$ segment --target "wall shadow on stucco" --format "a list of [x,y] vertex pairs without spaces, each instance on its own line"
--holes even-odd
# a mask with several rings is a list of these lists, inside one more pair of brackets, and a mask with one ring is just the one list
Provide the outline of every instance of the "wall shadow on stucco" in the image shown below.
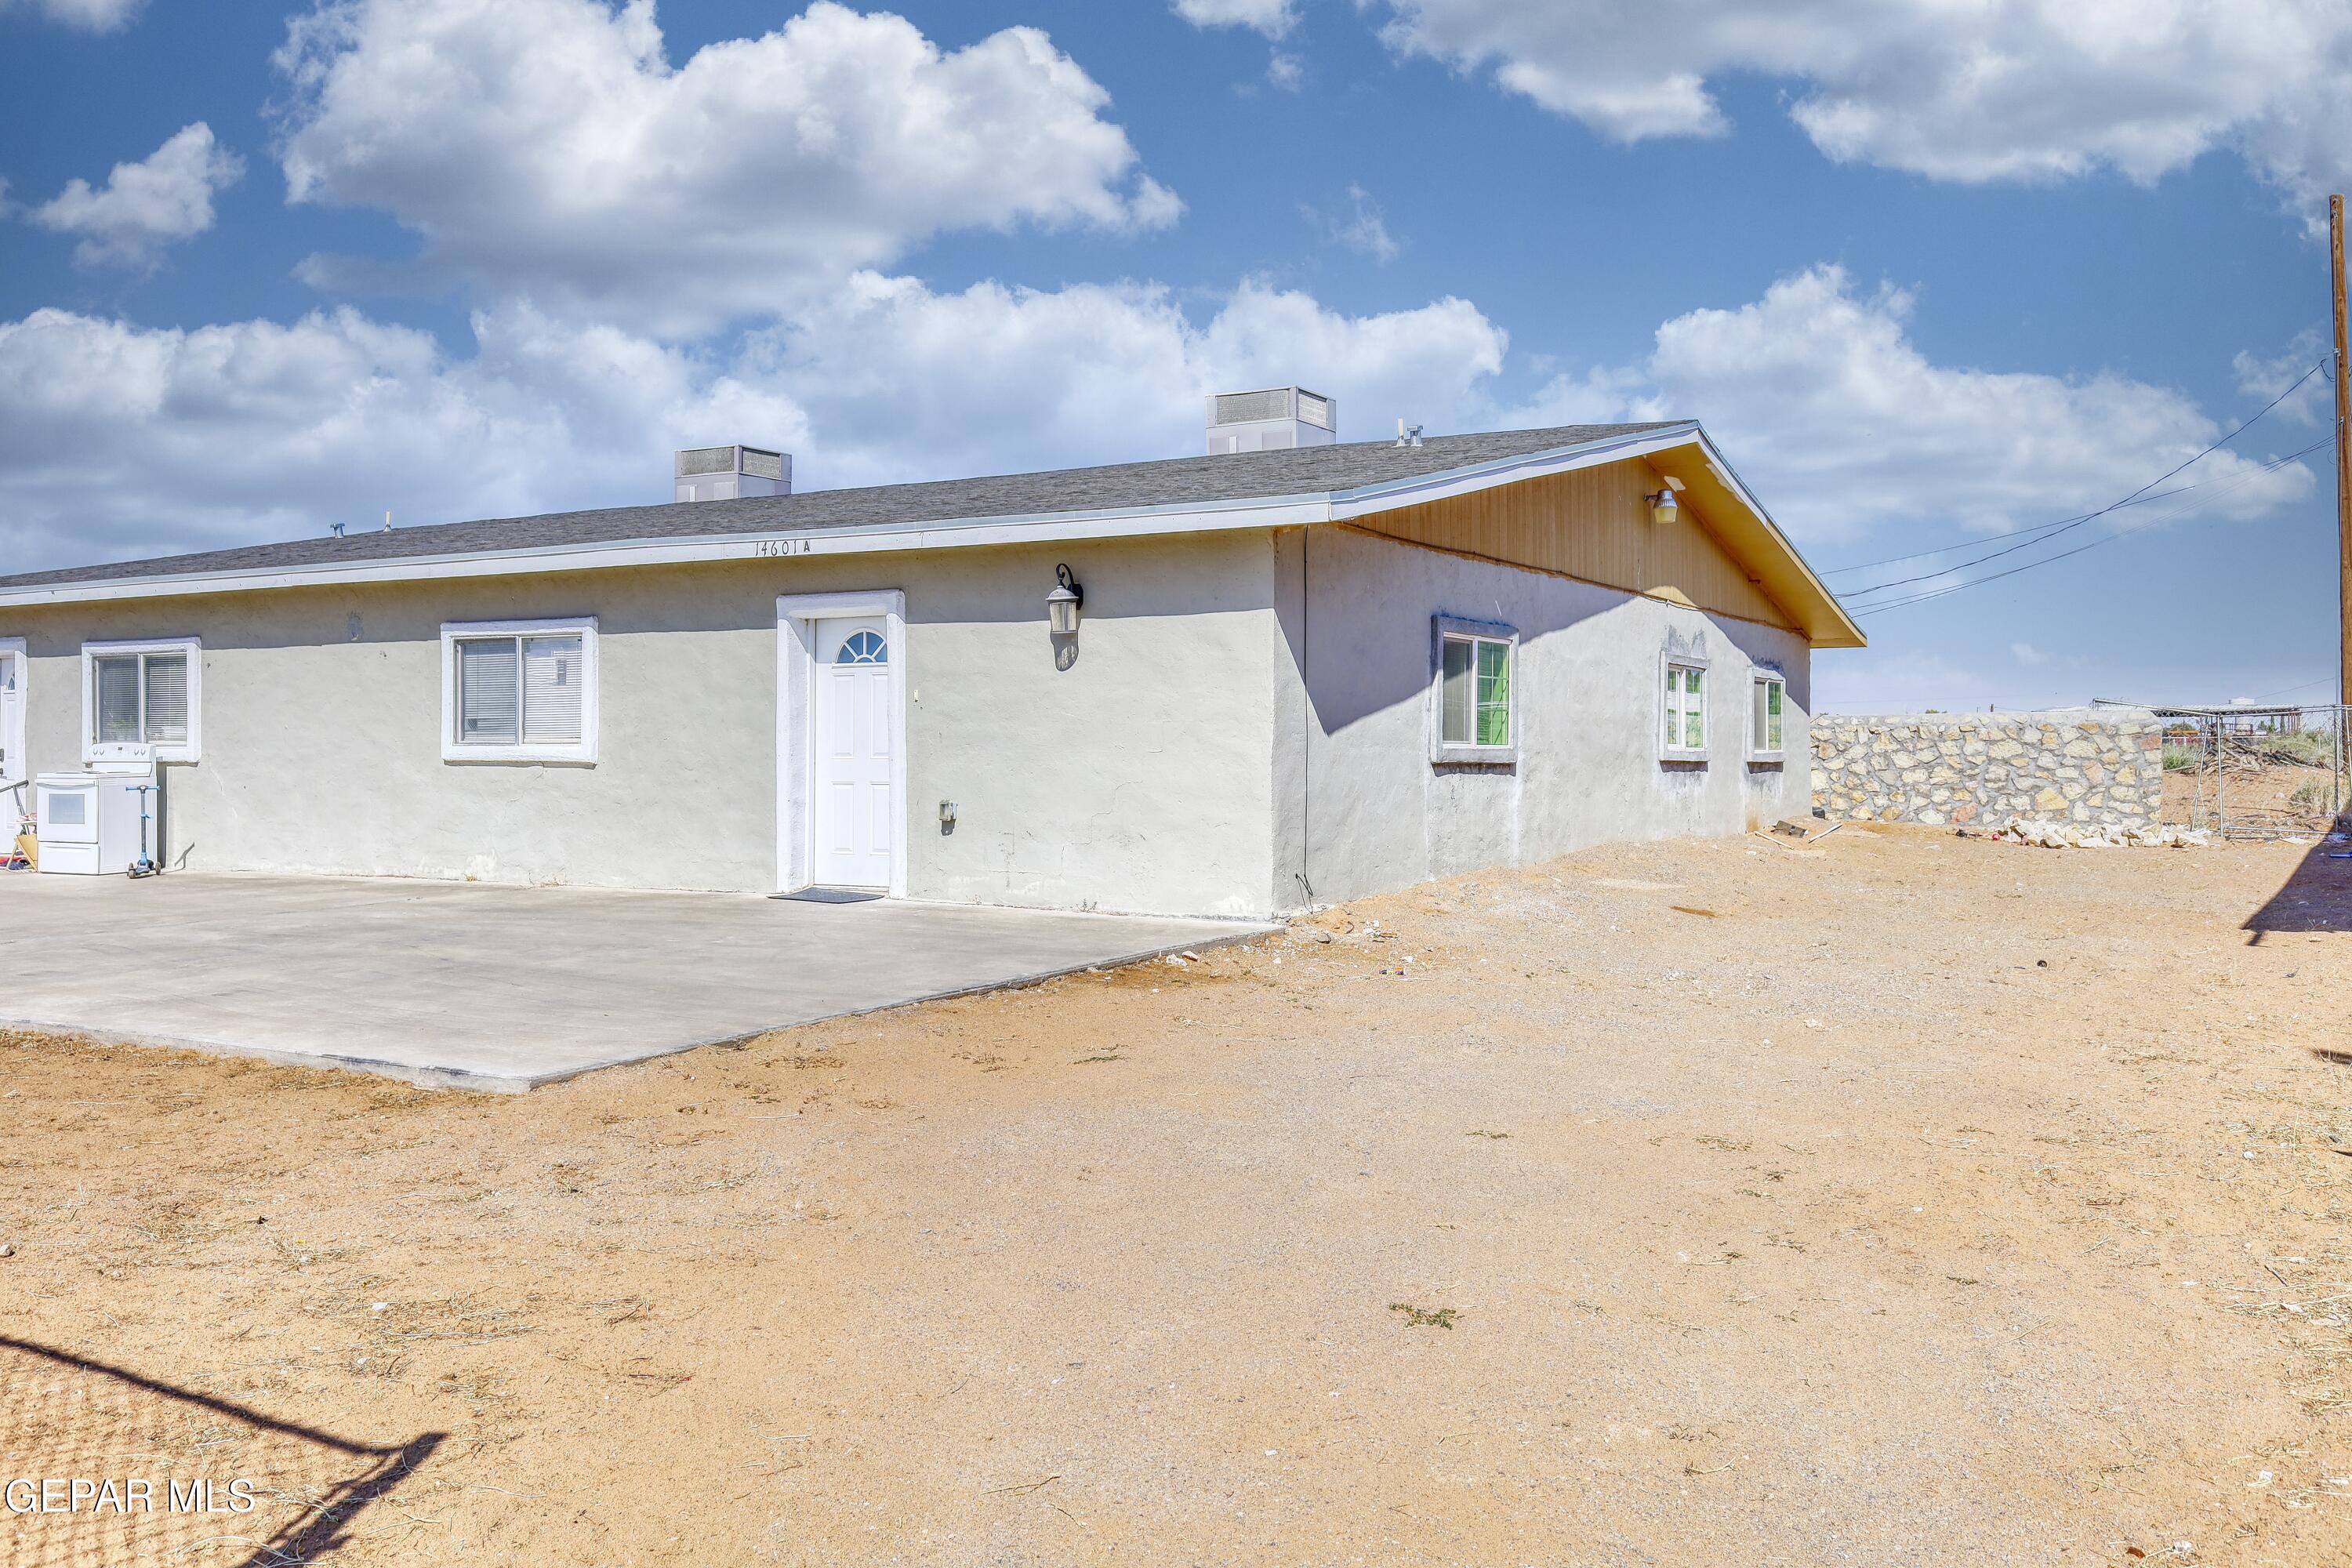
[[[1345,619],[1347,605],[1328,603],[1317,593],[1303,632],[1296,614],[1281,617],[1290,658],[1304,672],[1311,709],[1326,738],[1403,703],[1425,700],[1433,677],[1426,639],[1409,645],[1387,637],[1372,647],[1363,634],[1388,629],[1384,622],[1357,626]],[[1521,647],[1532,656],[1540,641],[1630,607],[1623,593],[1529,574],[1538,582],[1591,595],[1591,603],[1544,607],[1532,615],[1525,605],[1503,606],[1491,602],[1445,603],[1431,613],[1512,626],[1519,634]],[[1770,632],[1711,614],[1703,614],[1706,629],[1695,641],[1709,648],[1737,649],[1754,658]],[[1810,710],[1809,675],[1802,668],[1785,671],[1789,701],[1801,710]],[[1604,707],[1622,701],[1624,692],[1594,692]],[[1309,593],[1318,592],[1310,575]]]
[[2310,848],[2281,888],[2247,919],[2242,928],[2250,933],[2249,945],[2259,945],[2269,933],[2352,932],[2352,860],[2333,859],[2330,852],[2344,853],[2347,846],[2321,843]]

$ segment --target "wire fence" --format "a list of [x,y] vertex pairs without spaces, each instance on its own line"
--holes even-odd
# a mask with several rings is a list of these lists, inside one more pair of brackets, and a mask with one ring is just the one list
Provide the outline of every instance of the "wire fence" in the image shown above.
[[119,1568],[152,1564],[187,1568],[287,1568],[333,1553],[378,1522],[361,1519],[370,1504],[425,1460],[442,1439],[436,1432],[398,1446],[356,1442],[58,1349],[0,1333],[0,1561],[12,1568]]
[[2352,760],[2347,752],[2347,715],[2352,710],[2341,704],[2156,709],[2163,726],[2164,814],[2166,822],[2235,839],[2313,836],[2344,826],[2352,816]]

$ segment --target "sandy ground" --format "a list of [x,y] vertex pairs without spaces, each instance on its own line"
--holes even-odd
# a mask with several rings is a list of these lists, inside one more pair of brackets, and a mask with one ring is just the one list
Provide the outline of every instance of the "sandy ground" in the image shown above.
[[[1751,839],[1613,849],[1362,902],[1247,949],[798,1030],[505,1099],[433,1093],[358,1078],[16,1037],[0,1049],[0,1477],[154,1478],[155,1514],[0,1515],[0,1556],[11,1564],[425,1563],[2337,1563],[2352,1562],[2352,866],[2287,846],[2066,852],[1851,827],[1804,851]],[[163,1481],[213,1479],[215,1513],[163,1512]]]

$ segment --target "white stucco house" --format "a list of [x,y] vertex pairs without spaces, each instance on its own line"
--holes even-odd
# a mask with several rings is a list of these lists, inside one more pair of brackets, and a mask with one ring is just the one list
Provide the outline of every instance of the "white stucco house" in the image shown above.
[[1207,456],[1110,467],[795,494],[781,455],[724,447],[681,456],[670,504],[404,529],[0,578],[0,787],[85,763],[97,747],[145,741],[163,763],[161,856],[167,868],[771,892],[840,887],[929,900],[1255,918],[1608,840],[1737,832],[1809,807],[1810,652],[1863,643],[1853,623],[1696,423],[1587,426],[1338,444],[1325,401],[1280,389],[1213,402]]

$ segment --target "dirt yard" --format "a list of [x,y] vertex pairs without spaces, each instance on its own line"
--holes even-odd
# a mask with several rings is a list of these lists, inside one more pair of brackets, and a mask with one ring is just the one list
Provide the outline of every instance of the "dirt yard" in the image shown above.
[[2265,766],[2200,771],[2193,768],[2168,769],[2163,775],[2162,821],[2189,827],[2215,828],[2225,815],[2232,826],[2314,835],[2327,831],[2334,818],[2341,787],[2330,768],[2279,763]]
[[[2287,846],[2068,852],[1849,827],[1806,851],[1750,839],[1609,850],[1364,902],[1255,946],[800,1030],[502,1099],[426,1092],[362,1078],[16,1037],[0,1046],[0,1478],[153,1479],[154,1513],[0,1513],[0,1559],[21,1565],[508,1563],[1907,1564],[2352,1562],[2352,865]],[[212,1513],[165,1509],[166,1481],[212,1479]]]

